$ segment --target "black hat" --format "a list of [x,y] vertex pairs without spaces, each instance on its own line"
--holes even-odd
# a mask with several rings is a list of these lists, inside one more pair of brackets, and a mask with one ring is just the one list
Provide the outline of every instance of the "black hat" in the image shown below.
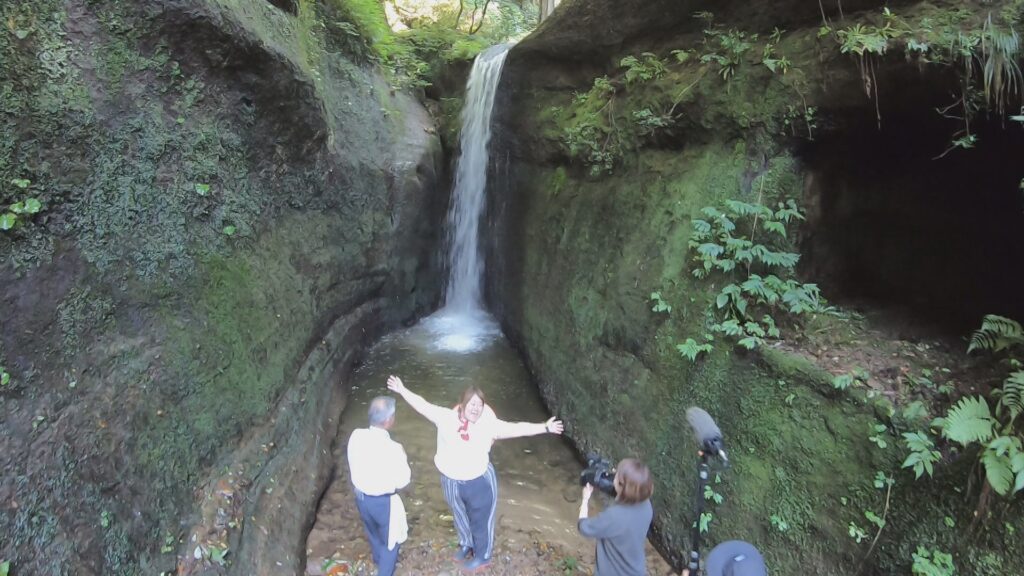
[[762,556],[754,546],[744,541],[734,540],[721,543],[711,550],[705,562],[704,573],[708,576],[767,576],[767,570]]

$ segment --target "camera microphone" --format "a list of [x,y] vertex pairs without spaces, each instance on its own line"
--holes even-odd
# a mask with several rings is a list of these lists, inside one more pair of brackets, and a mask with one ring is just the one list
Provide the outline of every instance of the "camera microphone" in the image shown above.
[[724,447],[721,431],[712,418],[706,411],[698,407],[691,407],[686,410],[686,417],[703,451],[707,454],[713,456],[719,456],[723,461],[728,462],[728,459]]

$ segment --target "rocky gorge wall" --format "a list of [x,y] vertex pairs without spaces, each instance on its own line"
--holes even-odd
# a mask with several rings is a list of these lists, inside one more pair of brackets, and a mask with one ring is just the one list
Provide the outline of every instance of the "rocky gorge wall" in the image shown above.
[[3,3],[0,42],[0,200],[5,206],[35,196],[43,208],[0,233],[0,365],[11,377],[0,390],[0,534],[0,561],[10,561],[12,574],[154,574],[174,571],[180,554],[186,573],[224,573],[223,556],[236,574],[298,573],[304,560],[303,541],[331,468],[330,451],[350,367],[371,338],[435,305],[439,295],[438,231],[445,204],[440,146],[431,120],[419,102],[396,90],[355,49],[342,2],[46,0]]
[[[871,195],[857,193],[856,186],[889,186],[869,177],[893,133],[936,133],[911,122],[856,149],[879,151],[869,162],[848,165],[840,155],[821,163],[820,140],[841,140],[858,126],[874,127],[877,101],[883,126],[919,109],[922,94],[947,94],[953,80],[894,53],[873,60],[882,97],[867,98],[857,62],[837,49],[814,3],[726,3],[569,2],[509,54],[497,103],[489,196],[491,241],[487,298],[511,339],[521,348],[553,412],[566,420],[568,433],[581,451],[596,449],[614,460],[634,454],[650,462],[656,480],[654,542],[680,567],[688,548],[697,449],[684,413],[693,404],[709,410],[725,434],[732,461],[713,489],[725,496],[722,504],[707,503],[712,516],[705,553],[717,541],[738,538],[754,542],[765,554],[773,574],[841,574],[910,572],[911,555],[920,544],[956,551],[957,567],[974,574],[1015,574],[1022,570],[1014,534],[1022,528],[1019,501],[1001,510],[982,532],[965,541],[959,528],[971,522],[974,501],[960,495],[970,462],[951,461],[930,481],[914,482],[895,447],[900,424],[889,395],[840,393],[831,384],[834,375],[787,346],[770,345],[751,351],[723,344],[691,363],[675,347],[710,330],[718,285],[693,278],[689,239],[702,209],[732,199],[769,205],[792,198],[808,209],[808,222],[793,241],[807,254],[829,229],[814,228],[822,209],[842,188],[846,207]],[[703,56],[721,36],[704,33],[711,21],[710,10],[720,33],[732,39],[771,36],[773,27],[787,28],[774,49],[793,64],[785,75],[761,63],[761,44],[728,65]],[[850,524],[867,525],[865,510],[879,514],[888,498],[872,484],[879,470],[896,477],[884,532],[867,560],[869,541],[852,538]],[[881,2],[846,5],[845,21],[834,4],[823,7],[834,26],[878,21]],[[622,58],[643,52],[662,59],[667,69],[644,81],[627,79]],[[914,141],[918,174],[950,176],[939,163],[920,161],[940,154],[947,143]],[[962,5],[889,5],[907,18],[939,18]],[[794,327],[787,338],[804,339],[804,332],[837,330],[834,320],[815,318]],[[645,131],[632,122],[668,111],[661,124]],[[868,438],[879,423],[886,429],[887,451]],[[827,268],[833,253],[819,242],[816,262]],[[653,292],[673,308],[654,312]],[[1020,177],[1007,158],[1008,181]],[[860,238],[874,238],[875,229],[860,228]]]

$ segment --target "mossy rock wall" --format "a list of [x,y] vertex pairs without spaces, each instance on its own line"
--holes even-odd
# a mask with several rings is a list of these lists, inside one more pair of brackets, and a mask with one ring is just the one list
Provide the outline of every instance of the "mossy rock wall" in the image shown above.
[[[174,570],[178,554],[193,555],[183,543],[200,488],[243,438],[261,438],[235,496],[255,523],[232,526],[232,558],[245,558],[246,573],[275,573],[270,552],[298,571],[314,504],[330,473],[329,448],[348,369],[371,338],[435,305],[438,297],[437,233],[446,203],[439,184],[441,149],[432,120],[415,100],[393,89],[373,65],[360,58],[338,16],[337,2],[286,2],[286,11],[264,0],[154,1],[46,0],[2,3],[0,44],[0,203],[5,206],[29,195],[41,199],[43,211],[0,235],[0,363],[13,378],[0,392],[0,501],[0,561],[11,561],[13,574],[153,574]],[[276,521],[260,502],[275,489],[304,510]],[[32,181],[25,191],[10,184],[13,178]]]
[[[899,470],[903,454],[890,433],[884,450],[868,439],[875,424],[891,425],[887,403],[834,391],[829,374],[803,359],[769,348],[748,353],[723,343],[693,364],[676,350],[676,345],[707,333],[716,286],[692,278],[687,242],[700,209],[731,199],[768,204],[790,198],[813,204],[807,190],[813,175],[796,151],[786,114],[801,95],[762,67],[742,67],[728,82],[694,60],[646,86],[624,88],[616,64],[620,58],[649,49],[663,55],[697,41],[685,33],[659,45],[645,37],[601,47],[596,55],[563,47],[561,39],[623,24],[600,20],[599,3],[579,3],[560,13],[561,30],[546,27],[511,51],[503,76],[493,147],[489,197],[492,241],[487,296],[510,337],[522,350],[552,410],[566,420],[568,433],[581,451],[596,450],[615,460],[636,455],[650,463],[656,480],[654,541],[680,568],[688,552],[696,471],[696,445],[684,411],[692,405],[707,408],[723,431],[732,463],[712,488],[724,496],[723,504],[706,503],[713,516],[703,552],[722,540],[746,539],[760,548],[777,574],[857,574],[875,531],[859,544],[850,535],[849,524],[871,527],[863,512],[882,513],[886,493],[873,485],[878,470],[897,476],[887,525],[864,569],[870,574],[910,573],[911,555],[918,545],[954,551],[958,567],[971,573],[1016,574],[1024,570],[1014,534],[1023,528],[1016,503],[970,542],[944,523],[947,516],[959,526],[970,524],[973,501],[959,493],[966,482],[965,463],[945,468],[933,480],[915,482],[911,473]],[[569,157],[562,139],[580,106],[573,93],[586,93],[594,77],[606,73],[619,83],[614,103],[626,111],[677,106],[675,123],[664,139],[631,140],[611,172],[595,175]],[[874,103],[865,99],[855,64],[816,48],[817,22],[788,36],[782,48],[799,69],[805,104],[834,115],[832,129],[848,121],[853,110],[866,122],[874,121]],[[672,17],[633,5],[632,17],[654,25]],[[880,78],[906,78],[909,70],[893,56],[892,67],[880,66]],[[671,313],[653,312],[652,291],[672,305]],[[694,2],[686,10],[720,10],[716,4]],[[757,18],[742,30],[770,33]],[[943,89],[946,78],[932,79],[929,90]]]

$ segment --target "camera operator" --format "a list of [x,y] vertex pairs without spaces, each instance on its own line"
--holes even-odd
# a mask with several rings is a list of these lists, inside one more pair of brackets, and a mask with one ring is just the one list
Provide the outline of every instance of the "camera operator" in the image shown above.
[[614,503],[594,518],[588,518],[588,507],[593,488],[589,483],[583,488],[578,527],[581,534],[586,537],[596,539],[596,565],[595,576],[646,576],[645,540],[653,518],[653,510],[650,500],[653,489],[653,483],[648,467],[637,459],[625,458],[618,464],[614,480],[616,496]]

